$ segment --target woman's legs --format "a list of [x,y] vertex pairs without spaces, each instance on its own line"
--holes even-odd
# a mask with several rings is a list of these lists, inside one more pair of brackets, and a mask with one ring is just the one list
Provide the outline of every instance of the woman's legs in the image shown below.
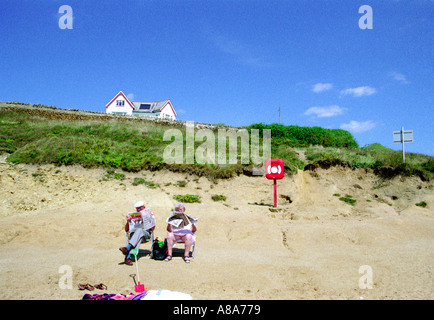
[[189,257],[190,250],[193,243],[193,238],[191,234],[187,234],[182,236],[175,235],[171,232],[169,232],[167,236],[167,242],[168,256],[172,257],[172,251],[174,243],[179,240],[184,242],[185,246],[184,258],[185,257]]
[[187,235],[183,236],[183,240],[185,244],[185,248],[184,257],[189,257],[190,252],[190,248],[191,248],[193,242],[191,234],[185,234]]
[[172,257],[172,252],[173,246],[176,240],[175,239],[175,235],[171,232],[169,232],[166,238],[167,242],[167,244],[168,256]]

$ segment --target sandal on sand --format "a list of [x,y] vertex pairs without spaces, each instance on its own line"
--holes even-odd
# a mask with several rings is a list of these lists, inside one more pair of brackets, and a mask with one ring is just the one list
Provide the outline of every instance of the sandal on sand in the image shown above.
[[190,259],[189,256],[184,256],[184,260],[186,263],[190,263]]
[[94,290],[94,286],[91,285],[87,283],[88,284],[79,284],[78,286],[79,290],[84,290],[86,289],[90,291]]
[[100,284],[96,284],[94,287],[101,290],[107,290],[107,286],[105,284],[101,283]]
[[165,259],[165,261],[170,261],[172,258],[171,254],[170,256],[169,254]]

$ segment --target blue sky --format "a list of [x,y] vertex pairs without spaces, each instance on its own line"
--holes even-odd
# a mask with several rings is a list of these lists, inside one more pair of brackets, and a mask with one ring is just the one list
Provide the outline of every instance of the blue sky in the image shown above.
[[[47,0],[0,0],[0,101],[17,101],[104,112],[106,104],[120,89],[135,101],[153,101],[171,99],[180,119],[208,123],[225,123],[236,127],[260,122],[279,123],[278,107],[281,107],[281,124],[346,129],[354,135],[360,146],[376,142],[397,150],[402,146],[393,143],[392,132],[403,128],[414,130],[414,142],[406,145],[406,151],[434,155],[433,123],[434,87],[434,0],[394,0],[359,1],[355,0],[110,0],[97,1]],[[69,5],[73,12],[71,29],[61,29],[58,22],[66,12],[58,13],[61,5]],[[372,29],[360,29],[358,20],[367,21],[358,8],[368,4],[372,9]]]

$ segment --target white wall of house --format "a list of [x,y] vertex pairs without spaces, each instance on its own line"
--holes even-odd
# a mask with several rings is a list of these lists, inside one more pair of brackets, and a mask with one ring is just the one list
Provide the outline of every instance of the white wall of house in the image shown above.
[[106,113],[121,114],[132,115],[132,109],[130,105],[122,95],[119,95],[116,99],[111,102],[106,109]]
[[167,103],[162,109],[160,113],[160,118],[165,118],[175,120],[176,118],[176,117],[171,106],[170,107],[170,103]]

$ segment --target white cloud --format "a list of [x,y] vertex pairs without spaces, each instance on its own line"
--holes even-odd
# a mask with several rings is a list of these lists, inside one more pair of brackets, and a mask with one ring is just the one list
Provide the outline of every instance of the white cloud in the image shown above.
[[312,107],[305,111],[303,115],[314,115],[320,118],[327,117],[331,117],[343,114],[346,109],[336,105],[330,105],[332,106],[318,107]]
[[368,86],[360,86],[362,87],[350,88],[340,91],[341,95],[352,95],[355,97],[359,97],[367,95],[368,96],[374,94],[376,91],[376,89]]
[[135,95],[133,93],[129,93],[128,95],[127,93],[127,97],[130,101],[134,101]]
[[359,133],[363,132],[368,131],[376,127],[376,123],[370,120],[362,122],[356,121],[353,120],[346,124],[343,124],[339,127],[342,129],[350,131],[350,132]]
[[313,84],[312,90],[313,92],[318,93],[329,90],[334,86],[330,83],[318,83],[314,85]]
[[403,74],[396,72],[392,71],[394,72],[390,72],[389,75],[391,77],[395,80],[402,83],[409,83],[409,82],[404,74]]

